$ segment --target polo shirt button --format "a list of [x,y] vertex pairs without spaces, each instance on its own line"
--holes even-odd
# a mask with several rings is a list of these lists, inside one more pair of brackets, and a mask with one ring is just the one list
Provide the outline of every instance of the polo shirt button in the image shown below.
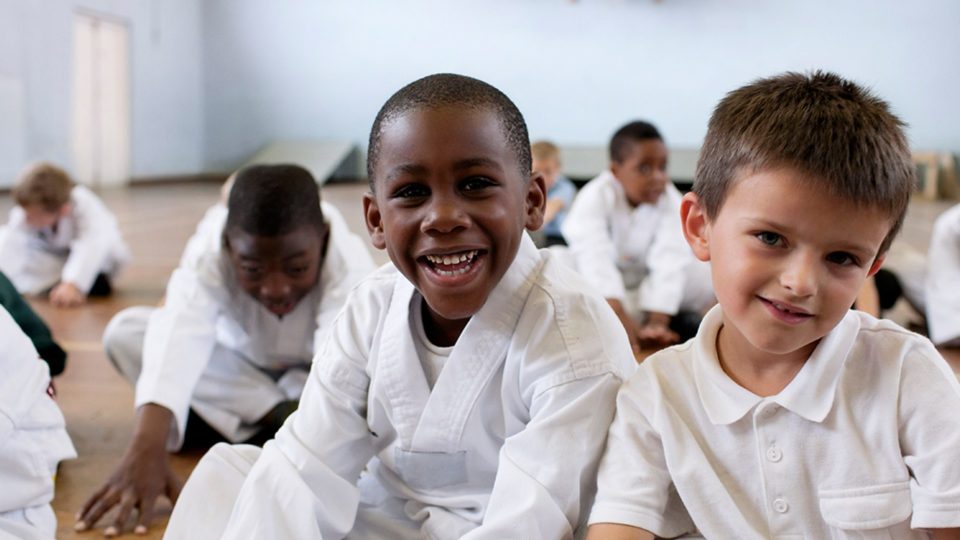
[[767,459],[772,462],[779,462],[782,458],[782,452],[777,446],[773,445],[767,449],[766,454]]
[[784,500],[779,498],[773,501],[773,507],[775,511],[782,514],[787,512],[789,509],[788,503]]

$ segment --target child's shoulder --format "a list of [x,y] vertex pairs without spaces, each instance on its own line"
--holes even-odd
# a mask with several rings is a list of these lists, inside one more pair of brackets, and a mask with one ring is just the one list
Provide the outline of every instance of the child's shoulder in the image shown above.
[[[899,373],[905,364],[930,363],[940,366],[949,372],[949,368],[942,356],[928,338],[910,331],[887,319],[878,319],[866,313],[852,310],[833,332],[850,332],[855,329],[856,334],[850,337],[852,341],[848,361],[849,367],[856,371],[858,365],[870,366],[881,364],[886,369],[896,369]],[[857,359],[863,363],[858,364]]]
[[521,315],[521,321],[530,327],[521,334],[527,339],[541,343],[552,343],[558,346],[562,358],[574,370],[590,368],[613,369],[622,374],[627,374],[633,371],[634,364],[628,341],[621,325],[607,303],[580,275],[573,271],[550,250],[541,250],[542,267],[534,279],[533,287],[524,305]]

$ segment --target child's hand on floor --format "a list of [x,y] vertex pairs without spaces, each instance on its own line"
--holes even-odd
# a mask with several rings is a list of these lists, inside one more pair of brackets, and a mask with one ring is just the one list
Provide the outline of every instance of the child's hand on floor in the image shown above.
[[74,284],[66,282],[61,282],[52,289],[49,295],[50,303],[56,307],[73,307],[84,303],[86,299],[86,295],[77,288]]
[[85,531],[92,527],[108,512],[115,507],[120,506],[111,524],[104,529],[105,536],[111,537],[122,533],[134,510],[138,512],[134,533],[145,534],[152,522],[157,498],[164,496],[174,505],[182,488],[182,482],[170,467],[165,442],[172,416],[169,410],[151,403],[140,408],[137,429],[134,438],[111,477],[86,501],[78,514],[74,529],[78,531]]

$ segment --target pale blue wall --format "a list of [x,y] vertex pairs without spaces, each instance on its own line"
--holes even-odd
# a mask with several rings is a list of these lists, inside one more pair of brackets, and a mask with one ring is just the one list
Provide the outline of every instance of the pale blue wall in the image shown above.
[[364,146],[372,118],[386,97],[405,83],[430,72],[451,71],[473,75],[493,83],[514,99],[526,116],[534,137],[551,137],[565,146],[603,146],[613,130],[626,120],[639,116],[656,122],[673,147],[698,147],[713,106],[725,92],[757,77],[786,70],[831,69],[876,89],[910,125],[909,136],[916,147],[960,151],[960,3],[955,0],[876,0],[869,2],[849,0],[578,0],[404,0],[207,0],[203,5],[204,24],[206,164],[214,168],[231,168],[269,139],[281,137],[343,137]]
[[8,144],[0,153],[0,186],[10,185],[16,172],[28,161],[47,158],[70,168],[70,113],[72,70],[73,17],[76,10],[107,16],[124,22],[131,31],[131,128],[132,176],[137,177],[197,172],[204,169],[203,109],[200,8],[196,0],[0,0],[0,113],[10,110],[20,112],[18,121],[0,120],[0,143]]
[[712,106],[725,92],[752,79],[788,69],[830,68],[876,89],[910,125],[909,137],[916,148],[960,152],[960,5],[956,0],[875,0],[867,3],[849,0],[449,0],[0,0],[0,187],[28,160],[43,158],[69,164],[70,52],[73,10],[80,8],[112,15],[129,23],[132,37],[132,173],[136,177],[227,171],[237,166],[268,141],[284,138],[330,138],[351,140],[363,148],[374,113],[390,93],[419,76],[438,71],[456,71],[489,80],[513,98],[527,116],[533,137],[548,137],[600,163],[609,133],[629,118],[643,117],[658,123],[672,148],[698,147]]

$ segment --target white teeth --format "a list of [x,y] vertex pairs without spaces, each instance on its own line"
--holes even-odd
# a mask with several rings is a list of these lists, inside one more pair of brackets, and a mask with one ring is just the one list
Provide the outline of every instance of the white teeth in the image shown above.
[[472,261],[477,255],[476,249],[459,254],[445,255],[426,255],[426,259],[433,264],[438,265],[444,265],[448,266],[458,264],[463,262]]

